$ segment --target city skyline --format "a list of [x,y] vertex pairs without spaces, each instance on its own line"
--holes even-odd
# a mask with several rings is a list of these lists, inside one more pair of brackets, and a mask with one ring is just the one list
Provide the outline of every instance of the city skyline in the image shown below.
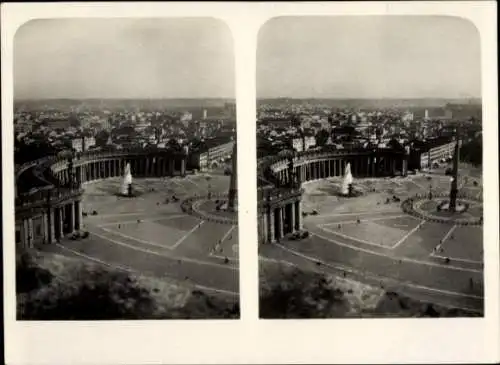
[[359,99],[481,98],[480,46],[478,33],[472,24],[461,18],[430,16],[391,16],[340,17],[284,17],[271,19],[260,28],[257,51],[257,99],[284,97],[292,98]]
[[16,33],[14,51],[14,95],[16,100],[37,99],[170,99],[235,98],[234,61],[232,36],[225,22],[210,18],[121,19],[53,19],[32,21],[25,24]]

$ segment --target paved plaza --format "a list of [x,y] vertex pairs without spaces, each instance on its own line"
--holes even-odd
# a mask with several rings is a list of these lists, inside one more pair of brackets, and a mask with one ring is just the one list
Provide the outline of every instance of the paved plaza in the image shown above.
[[[196,196],[207,196],[209,191],[214,194],[227,193],[230,178],[221,174],[198,174],[184,177],[164,178],[135,178],[133,185],[137,196],[132,198],[121,197],[117,194],[121,182],[120,178],[103,180],[86,184],[83,203],[84,229],[90,232],[89,238],[78,240],[66,239],[55,245],[46,246],[45,249],[71,256],[77,256],[84,259],[119,269],[128,269],[161,278],[164,277],[180,281],[197,288],[233,296],[237,295],[239,286],[238,263],[238,230],[236,225],[216,222],[186,213],[181,208],[181,202],[186,198]],[[94,210],[98,215],[91,215]],[[213,205],[202,203],[208,207]]]
[[[304,218],[304,226],[311,234],[309,238],[302,240],[287,240],[261,247],[260,255],[265,259],[294,265],[307,270],[320,271],[367,284],[389,291],[396,291],[418,300],[430,302],[446,307],[468,310],[481,314],[483,309],[483,226],[462,226],[451,223],[441,223],[418,218],[404,213],[401,208],[401,201],[416,194],[427,194],[431,185],[434,193],[449,191],[450,177],[437,170],[431,174],[410,175],[406,178],[359,179],[354,181],[358,188],[364,192],[363,196],[355,198],[344,198],[333,195],[340,183],[340,179],[330,179],[306,183],[303,207],[305,212],[317,211],[319,215],[309,215]],[[463,216],[482,216],[481,190],[482,182],[479,174],[474,170],[469,174],[467,170],[460,173],[459,190],[476,199]],[[393,196],[399,197],[400,201],[394,201]]]

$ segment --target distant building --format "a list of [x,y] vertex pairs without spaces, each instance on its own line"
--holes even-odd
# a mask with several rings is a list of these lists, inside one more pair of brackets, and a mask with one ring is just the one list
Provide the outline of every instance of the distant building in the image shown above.
[[411,112],[405,112],[407,113],[403,114],[402,119],[403,122],[410,122],[414,120],[414,114]]
[[193,117],[192,113],[188,112],[184,112],[181,116],[180,118],[181,122],[184,121],[190,121],[194,118]]
[[43,119],[44,124],[46,124],[49,129],[54,130],[66,130],[70,125],[69,119],[63,118],[47,118]]
[[424,141],[414,141],[410,143],[411,147],[409,161],[409,168],[417,170],[431,168],[433,163],[444,159],[446,160],[452,157],[454,153],[454,149],[456,144],[456,140],[444,137],[437,138]]
[[424,119],[427,120],[451,120],[453,117],[453,111],[448,108],[428,108],[430,109],[425,109],[424,115]]
[[72,144],[72,148],[78,152],[83,152],[87,151],[90,147],[95,146],[96,142],[94,137],[80,137],[72,139],[71,144]]
[[315,136],[304,136],[302,137],[297,137],[292,139],[292,146],[297,152],[301,152],[309,150],[311,147],[316,145],[316,141]]
[[230,138],[217,138],[206,140],[197,151],[192,151],[190,155],[190,162],[193,168],[203,171],[214,166],[214,165],[219,166],[226,160],[232,156],[234,140]]

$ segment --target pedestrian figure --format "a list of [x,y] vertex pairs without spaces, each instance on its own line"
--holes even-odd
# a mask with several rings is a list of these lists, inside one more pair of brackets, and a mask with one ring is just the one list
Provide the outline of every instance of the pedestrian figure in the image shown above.
[[359,223],[361,222],[359,218],[357,220],[357,224],[361,224]]
[[229,263],[229,260],[226,256],[224,259],[224,263],[227,264]]
[[473,289],[474,282],[472,278],[470,278],[469,281],[470,288]]
[[344,270],[343,275],[344,279],[346,276],[346,272]]
[[447,256],[445,259],[445,263],[447,264],[451,261],[450,260]]
[[120,223],[118,226],[119,230],[121,227]]
[[338,224],[338,229],[341,229],[341,224]]

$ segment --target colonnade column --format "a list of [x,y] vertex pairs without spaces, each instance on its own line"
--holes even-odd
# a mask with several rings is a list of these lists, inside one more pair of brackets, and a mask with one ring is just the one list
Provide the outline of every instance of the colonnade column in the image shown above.
[[30,217],[27,221],[28,233],[28,243],[29,247],[33,247],[34,241],[34,236],[33,221]]
[[[26,243],[26,233],[25,229],[24,220],[22,220],[19,229],[20,227],[20,243],[23,245],[27,244]],[[16,228],[17,230],[17,227]]]
[[279,207],[278,209],[279,223],[279,237],[280,239],[284,237],[284,220],[283,207]]
[[267,243],[270,239],[268,234],[269,232],[269,227],[268,229],[269,223],[269,219],[268,215],[266,211],[264,211],[262,215],[262,224],[263,230],[262,228],[263,241],[261,242]]
[[303,228],[302,219],[302,215],[301,202],[300,200],[294,203],[295,204],[296,222],[297,228],[298,230],[302,230]]
[[295,204],[293,201],[290,205],[289,203],[290,209],[289,207],[290,213],[290,218],[291,232],[297,231],[296,230],[296,222],[295,217],[296,219],[295,212]]
[[82,202],[79,200],[78,200],[75,208],[76,212],[76,227],[74,227],[78,230],[81,230],[82,226],[82,215],[83,217],[82,210]]
[[53,243],[55,240],[55,213],[55,208],[51,208],[50,207],[48,216],[49,220],[48,224],[49,230],[48,235],[49,243]]
[[275,224],[276,220],[275,216],[275,212],[274,208],[270,208],[272,209],[269,209],[269,219],[268,217],[269,225],[268,223],[269,230],[269,234],[268,232],[270,242],[275,242],[276,238],[275,233]]
[[186,160],[187,159],[183,158],[181,160],[181,176],[185,176],[186,174]]
[[63,229],[63,216],[64,212],[63,211],[63,207],[58,207],[58,218],[57,216],[58,222],[58,238],[62,238],[64,236]]
[[70,232],[73,232],[75,229],[76,218],[75,220],[76,213],[75,215],[76,207],[76,202],[72,202],[70,205]]
[[401,176],[407,176],[407,172],[408,166],[407,167],[408,161],[405,157],[402,162]]
[[46,212],[42,215],[43,234],[43,243],[47,243],[47,242],[49,235],[49,214],[50,213]]

